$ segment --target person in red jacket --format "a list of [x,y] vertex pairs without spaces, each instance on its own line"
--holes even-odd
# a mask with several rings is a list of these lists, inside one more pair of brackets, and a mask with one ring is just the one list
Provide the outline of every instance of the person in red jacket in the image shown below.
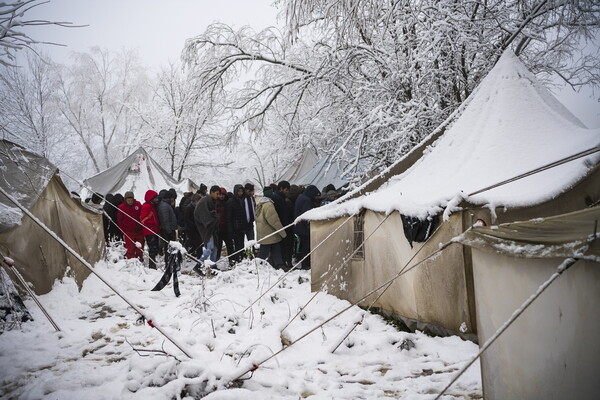
[[137,258],[141,261],[143,261],[143,255],[144,237],[142,233],[142,228],[140,221],[141,210],[142,206],[140,202],[135,200],[133,192],[129,191],[124,194],[125,201],[118,206],[117,222],[119,227],[122,231],[124,236],[127,259]]
[[142,232],[148,246],[149,256],[149,268],[153,269],[157,269],[156,264],[156,260],[159,250],[159,243],[158,234],[160,229],[157,209],[160,199],[157,192],[153,190],[148,190],[144,196],[145,202],[141,208],[140,220],[144,226]]

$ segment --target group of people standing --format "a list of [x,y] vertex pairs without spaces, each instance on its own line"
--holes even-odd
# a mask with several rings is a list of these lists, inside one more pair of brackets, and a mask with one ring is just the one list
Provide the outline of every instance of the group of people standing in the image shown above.
[[293,257],[302,262],[302,268],[310,269],[310,231],[308,222],[302,221],[292,225],[296,218],[321,203],[321,193],[313,184],[303,188],[284,181],[263,188],[263,196],[256,199],[254,184],[236,184],[231,192],[215,184],[208,189],[203,183],[196,193],[186,192],[176,207],[177,194],[173,188],[159,191],[149,190],[145,193],[143,205],[136,199],[132,191],[124,194],[106,194],[104,209],[106,243],[123,240],[126,248],[126,258],[137,258],[143,262],[143,246],[148,245],[149,267],[155,269],[157,256],[164,255],[166,264],[169,256],[168,241],[181,241],[188,253],[203,262],[193,269],[201,274],[205,266],[215,268],[225,243],[230,266],[247,257],[255,257],[253,250],[245,250],[246,242],[257,240],[260,246],[256,256],[269,262],[273,267],[288,270],[293,266]]

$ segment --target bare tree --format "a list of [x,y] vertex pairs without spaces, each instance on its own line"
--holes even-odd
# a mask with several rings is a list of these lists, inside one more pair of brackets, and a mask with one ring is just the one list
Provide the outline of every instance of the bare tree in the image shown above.
[[[227,133],[237,136],[243,126],[255,134],[298,137],[300,146],[311,142],[318,149],[347,162],[347,172],[383,168],[409,150],[463,102],[492,67],[505,49],[513,49],[530,68],[542,78],[559,75],[573,86],[600,83],[598,46],[579,58],[582,40],[593,40],[600,26],[600,6],[595,1],[517,0],[459,2],[454,0],[367,0],[359,1],[323,0],[288,0],[279,2],[285,6],[287,21],[285,34],[271,28],[255,34],[247,28],[236,32],[222,24],[211,25],[203,34],[187,41],[184,57],[187,65],[201,83],[199,89],[226,105],[226,109],[236,118]],[[242,72],[254,67],[256,76],[242,88],[230,84]]]
[[0,76],[0,128],[7,137],[45,156],[50,158],[51,150],[60,140],[62,136],[57,128],[58,124],[56,101],[54,94],[56,85],[54,66],[44,55],[37,56],[32,53],[28,53],[26,68],[2,66]]
[[96,172],[111,166],[123,156],[122,146],[128,144],[128,138],[136,136],[141,124],[136,113],[130,112],[133,107],[139,107],[139,102],[148,97],[144,93],[147,87],[147,82],[144,69],[139,62],[138,55],[131,51],[125,51],[115,56],[106,50],[95,47],[88,53],[75,53],[73,65],[62,69],[59,75],[59,83],[61,99],[60,110],[68,126],[77,136],[83,144]]
[[25,28],[34,26],[53,25],[65,27],[75,27],[71,22],[56,22],[40,19],[27,19],[26,16],[29,11],[34,8],[50,2],[48,1],[26,0],[4,2],[0,3],[0,65],[9,66],[16,66],[15,52],[24,49],[28,49],[35,52],[34,45],[39,44],[45,44],[58,45],[55,43],[46,42],[31,38],[28,34],[25,33]]
[[151,149],[158,158],[168,161],[169,172],[178,179],[182,179],[184,173],[202,167],[223,166],[223,160],[209,156],[224,144],[219,123],[214,117],[214,105],[198,94],[195,89],[195,81],[178,66],[172,63],[160,72],[156,78],[153,90],[154,95],[150,105],[138,111],[144,122],[145,135],[139,141]]

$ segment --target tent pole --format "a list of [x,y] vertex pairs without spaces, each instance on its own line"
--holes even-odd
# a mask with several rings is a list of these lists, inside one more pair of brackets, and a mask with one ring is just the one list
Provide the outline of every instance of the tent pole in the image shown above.
[[60,332],[61,330],[43,306],[37,297],[30,288],[19,273],[14,266],[14,261],[0,253],[2,257],[4,264],[8,266],[31,297],[47,319],[57,332]]
[[155,328],[168,340],[190,359],[194,358],[179,344],[166,333],[162,329],[157,322],[147,317],[141,309],[135,305],[121,294],[106,281],[103,277],[99,275],[89,263],[51,230],[28,210],[24,207],[14,198],[10,195],[0,186],[0,192],[45,231],[58,242],[72,255],[77,259],[93,274],[97,277],[105,284],[116,294],[144,318],[151,327]]

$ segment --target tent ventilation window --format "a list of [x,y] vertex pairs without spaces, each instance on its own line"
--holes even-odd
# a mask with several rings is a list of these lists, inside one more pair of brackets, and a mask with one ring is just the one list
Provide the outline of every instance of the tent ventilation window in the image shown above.
[[360,213],[354,217],[354,243],[353,250],[357,252],[353,255],[353,259],[364,259],[364,213]]

